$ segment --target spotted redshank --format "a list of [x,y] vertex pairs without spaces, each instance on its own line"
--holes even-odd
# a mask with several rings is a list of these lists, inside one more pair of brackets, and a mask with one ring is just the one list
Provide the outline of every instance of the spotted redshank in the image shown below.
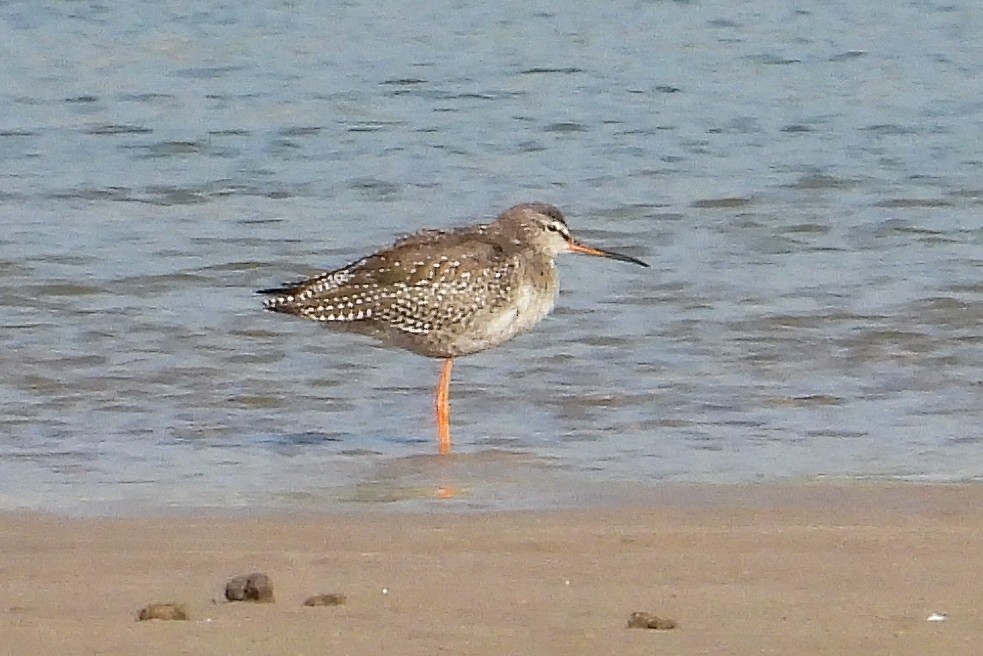
[[598,256],[648,267],[640,259],[581,244],[572,237],[561,211],[552,205],[536,202],[513,206],[490,223],[445,230],[424,230],[400,239],[393,245],[343,267],[276,288],[258,291],[271,296],[263,302],[267,310],[300,316],[344,330],[374,336],[387,345],[402,348],[424,356],[444,359],[436,396],[439,453],[450,453],[449,388],[454,358],[494,347],[535,326],[553,309],[560,289],[554,258],[563,251]]

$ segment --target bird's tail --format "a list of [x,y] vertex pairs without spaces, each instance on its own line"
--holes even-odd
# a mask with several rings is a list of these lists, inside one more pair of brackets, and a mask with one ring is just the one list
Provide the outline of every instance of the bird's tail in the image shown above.
[[283,284],[277,287],[256,290],[257,294],[265,295],[269,297],[263,300],[264,309],[271,311],[289,313],[293,313],[298,299],[309,286],[317,278],[311,278]]
[[350,277],[346,271],[338,270],[319,274],[309,278],[284,284],[280,286],[258,290],[256,293],[270,296],[263,301],[265,310],[294,314],[302,313],[302,308],[313,298],[335,289]]

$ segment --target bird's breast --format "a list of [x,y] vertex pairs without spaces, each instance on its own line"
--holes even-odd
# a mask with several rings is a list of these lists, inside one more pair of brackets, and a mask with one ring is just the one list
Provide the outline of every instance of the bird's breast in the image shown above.
[[500,334],[507,335],[506,339],[520,333],[530,330],[551,312],[555,304],[557,295],[555,291],[530,284],[523,284],[517,291],[514,306],[506,308],[491,319],[488,323],[488,332],[492,335]]
[[548,270],[542,278],[534,277],[525,279],[515,287],[508,302],[496,307],[492,307],[475,317],[469,329],[461,333],[453,345],[453,349],[460,354],[472,353],[498,345],[521,333],[530,330],[549,314],[555,305],[558,293],[555,270]]

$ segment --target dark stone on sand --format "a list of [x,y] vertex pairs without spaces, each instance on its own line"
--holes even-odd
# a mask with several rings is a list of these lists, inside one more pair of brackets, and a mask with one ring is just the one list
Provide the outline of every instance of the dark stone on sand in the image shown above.
[[142,621],[147,620],[189,620],[189,615],[186,606],[182,604],[170,603],[160,603],[149,605],[139,611],[138,620]]
[[656,629],[657,630],[668,630],[676,628],[677,624],[674,620],[661,618],[650,613],[640,611],[633,612],[628,622],[628,628]]
[[248,601],[264,603],[272,603],[274,600],[272,583],[267,575],[262,573],[253,573],[246,575],[236,576],[228,581],[225,591],[225,596],[228,601]]
[[328,594],[320,594],[309,597],[303,603],[304,606],[334,606],[346,604],[346,595],[339,593],[332,593]]

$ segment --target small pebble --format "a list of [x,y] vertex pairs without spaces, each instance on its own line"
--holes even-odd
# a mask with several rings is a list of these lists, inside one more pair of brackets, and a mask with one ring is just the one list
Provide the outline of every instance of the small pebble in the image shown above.
[[182,604],[170,603],[160,603],[149,605],[139,611],[138,620],[142,621],[147,620],[188,620],[189,616],[186,606]]
[[668,630],[676,628],[677,624],[674,620],[661,618],[649,613],[640,611],[632,613],[628,623],[628,628],[637,628],[663,630]]
[[264,603],[272,603],[274,600],[272,583],[267,575],[262,573],[254,573],[235,577],[229,580],[226,586],[225,593],[227,601],[250,601]]
[[321,594],[312,596],[306,599],[303,603],[304,606],[334,606],[346,604],[346,595],[338,593],[331,593],[329,594]]

